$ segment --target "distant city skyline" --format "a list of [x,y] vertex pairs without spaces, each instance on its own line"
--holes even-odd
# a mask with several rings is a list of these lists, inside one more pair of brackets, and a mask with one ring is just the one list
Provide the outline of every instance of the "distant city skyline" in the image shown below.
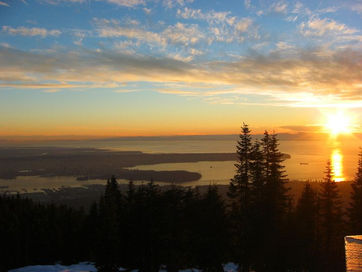
[[97,137],[225,134],[238,134],[242,122],[247,122],[255,133],[262,133],[265,128],[279,133],[324,132],[324,124],[333,122],[336,112],[343,112],[344,117],[339,120],[344,126],[330,128],[331,131],[362,133],[361,121],[362,113],[362,1],[314,1],[242,0],[220,1],[192,0],[60,0],[16,1],[0,0],[0,137],[48,136],[67,137],[67,135]]

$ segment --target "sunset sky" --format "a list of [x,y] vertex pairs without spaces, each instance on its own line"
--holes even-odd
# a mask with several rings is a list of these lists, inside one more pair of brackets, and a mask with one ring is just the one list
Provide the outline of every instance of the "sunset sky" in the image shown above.
[[341,110],[350,120],[353,132],[361,133],[362,97],[362,0],[325,1],[209,0],[57,0],[0,0],[0,136],[4,137],[41,135],[50,136],[74,135],[93,136],[176,135],[193,134],[225,134],[238,133],[241,123],[246,121],[257,132],[267,129],[285,132],[317,131],[326,121],[328,115]]

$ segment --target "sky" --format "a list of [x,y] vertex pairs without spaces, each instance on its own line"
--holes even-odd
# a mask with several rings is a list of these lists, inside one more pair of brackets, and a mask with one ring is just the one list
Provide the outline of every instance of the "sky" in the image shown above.
[[0,136],[8,138],[22,136],[120,136],[226,134],[238,133],[242,122],[248,123],[254,131],[259,132],[265,129],[292,133],[316,131],[333,112],[342,111],[352,120],[354,132],[361,133],[362,97],[362,0],[329,1],[229,0],[218,1],[196,0],[0,0]]

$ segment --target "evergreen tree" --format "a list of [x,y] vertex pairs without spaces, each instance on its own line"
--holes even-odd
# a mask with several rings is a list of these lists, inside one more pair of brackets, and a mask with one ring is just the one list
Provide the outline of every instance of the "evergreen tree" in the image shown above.
[[325,173],[325,180],[321,185],[321,191],[319,195],[320,221],[320,229],[319,234],[321,249],[321,264],[320,271],[344,271],[344,266],[343,262],[344,258],[343,234],[342,227],[342,218],[340,197],[338,188],[333,178],[333,172],[330,161],[328,161]]
[[252,228],[250,219],[251,205],[251,174],[252,146],[252,141],[248,125],[244,123],[241,130],[237,144],[237,162],[235,165],[236,169],[236,173],[230,182],[228,194],[231,200],[231,209],[230,213],[231,219],[231,225],[233,236],[233,240],[232,238],[234,252],[233,253],[235,261],[240,264],[244,271],[248,271],[250,264],[250,252],[248,248],[250,244],[250,233]]
[[139,225],[137,214],[137,191],[133,182],[131,179],[128,184],[128,189],[125,196],[125,218],[123,226],[124,226],[124,241],[123,245],[124,249],[124,257],[123,266],[129,268],[136,269],[137,267],[138,246],[137,242],[138,236],[137,229]]
[[161,230],[160,236],[161,246],[162,264],[166,266],[168,272],[175,272],[184,267],[185,263],[187,263],[186,254],[186,242],[184,222],[191,219],[184,217],[184,201],[183,201],[185,192],[183,188],[172,185],[171,188],[163,192],[160,197],[162,217],[161,221],[159,222]]
[[361,234],[362,232],[362,150],[361,148],[359,155],[358,167],[357,171],[356,176],[353,183],[352,184],[351,201],[349,210],[350,228],[352,234]]
[[121,212],[121,196],[116,179],[113,175],[110,181],[108,178],[104,196],[101,198],[99,211],[100,225],[99,247],[97,248],[96,265],[100,272],[109,272],[118,271],[121,264],[119,257],[120,256],[121,248],[120,218]]
[[210,185],[206,193],[200,202],[199,219],[197,222],[198,234],[199,239],[198,239],[197,262],[202,271],[209,272],[218,272],[224,271],[222,265],[225,260],[227,248],[227,229],[225,208],[224,203],[221,199],[216,186],[212,186]]
[[285,258],[285,249],[282,244],[283,239],[282,235],[285,228],[289,198],[287,192],[286,183],[287,181],[283,164],[284,158],[278,147],[279,145],[277,137],[275,134],[271,135],[266,131],[262,140],[264,159],[264,164],[263,171],[265,182],[263,193],[263,202],[262,206],[264,210],[264,218],[262,219],[264,228],[264,253],[263,253],[265,265],[268,270],[284,270],[283,266]]
[[263,247],[265,236],[265,189],[265,178],[263,169],[265,162],[263,151],[261,148],[261,142],[257,140],[253,143],[251,152],[250,173],[251,174],[250,199],[251,204],[249,210],[249,215],[250,214],[248,219],[250,227],[248,237],[249,242],[247,248],[248,255],[250,259],[250,263],[253,267],[256,264],[262,263],[263,256],[262,255]]
[[313,190],[308,181],[304,188],[301,196],[297,203],[295,220],[296,222],[296,233],[295,250],[293,253],[297,260],[296,266],[300,269],[310,271],[316,271],[317,252],[318,236],[318,227],[317,223],[318,217],[318,197],[317,193]]

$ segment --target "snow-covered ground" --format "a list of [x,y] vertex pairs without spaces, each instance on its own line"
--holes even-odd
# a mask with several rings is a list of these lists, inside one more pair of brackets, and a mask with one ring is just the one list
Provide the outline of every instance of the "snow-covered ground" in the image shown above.
[[[52,265],[42,265],[28,266],[20,268],[10,270],[7,272],[97,272],[97,270],[94,265],[95,264],[84,262],[82,262],[82,263],[70,265],[71,266],[66,266],[58,264]],[[232,263],[228,263],[224,265],[224,271],[227,272],[236,272],[237,270],[237,266]],[[183,270],[178,271],[180,272],[200,272],[200,270],[196,269],[187,269]],[[160,272],[167,272],[167,270],[160,270]],[[121,272],[125,269],[120,269]],[[137,272],[137,270],[134,270],[134,272]]]

